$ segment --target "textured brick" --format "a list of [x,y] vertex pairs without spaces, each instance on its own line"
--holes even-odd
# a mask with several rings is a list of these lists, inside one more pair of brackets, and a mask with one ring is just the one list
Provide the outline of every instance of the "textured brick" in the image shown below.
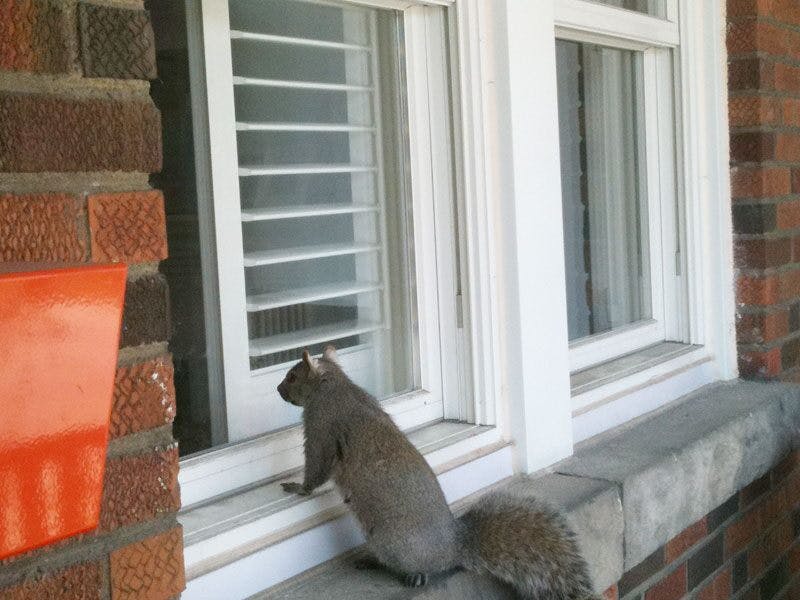
[[172,423],[175,416],[176,404],[174,384],[174,375],[171,357],[165,356],[135,365],[122,367],[117,370],[114,387],[113,404],[110,423],[110,436],[114,438]]
[[733,167],[731,171],[731,177],[732,197],[737,198],[763,198],[787,195],[791,190],[791,178],[790,170],[785,168],[768,168],[758,167],[754,168],[742,167]]
[[786,336],[789,332],[789,310],[777,310],[769,313],[743,314],[737,314],[736,330],[738,343],[751,344],[771,342]]
[[742,275],[737,280],[737,300],[744,304],[764,306],[772,305],[777,303],[781,282],[777,276],[757,277],[746,276]]
[[645,600],[676,600],[683,597],[687,590],[687,576],[686,565],[684,564],[668,576],[648,590],[644,595]]
[[69,15],[68,6],[54,0],[0,0],[0,70],[23,71],[46,73],[64,73],[72,70],[76,61],[76,53],[74,32]]
[[775,157],[777,160],[789,162],[800,162],[800,135],[794,134],[783,133],[776,136]]
[[728,600],[731,595],[731,573],[728,568],[715,577],[709,584],[698,593],[697,600]]
[[781,273],[779,281],[779,301],[786,302],[796,300],[800,295],[800,270],[795,269]]
[[[782,482],[791,473],[798,467],[800,467],[800,450],[796,450],[791,452],[784,458],[772,469],[771,474],[773,486],[776,486]],[[792,307],[794,312],[795,307],[800,317],[800,302],[798,304]]]
[[124,102],[120,101],[91,99],[65,99],[45,96],[1,93],[0,98],[0,172],[27,172],[126,171],[155,172],[161,169],[161,134],[159,113],[150,100]]
[[800,91],[800,68],[780,62],[775,64],[775,81],[774,86],[777,91],[796,92]]
[[17,195],[5,194],[0,196],[0,262],[80,262],[86,260],[87,254],[85,239],[85,212],[79,198],[63,194]]
[[180,505],[177,477],[178,469],[178,449],[174,446],[147,454],[120,457],[108,461],[106,467],[100,519],[100,530],[109,531],[124,526],[151,520],[163,514],[177,511]]
[[767,492],[769,491],[771,485],[769,473],[752,482],[740,491],[740,505],[743,509],[749,507],[753,502],[761,497]]
[[81,56],[85,76],[90,77],[98,77],[136,79],[156,79],[156,56],[154,35],[148,11],[81,3],[78,8],[81,44]]
[[759,585],[760,595],[761,600],[772,600],[788,582],[789,578],[788,566],[786,558],[783,558],[766,572]]
[[740,267],[757,268],[765,268],[781,266],[791,262],[792,252],[791,242],[790,238],[768,239],[755,239],[737,240],[734,245],[734,253],[736,265]]
[[780,348],[773,348],[767,351],[739,351],[738,363],[740,372],[743,377],[772,377],[777,375],[781,372],[782,366],[782,357]]
[[783,230],[792,229],[800,227],[800,201],[791,201],[789,202],[781,202],[776,205],[776,224],[779,229]]
[[784,125],[791,127],[800,127],[800,99],[790,98],[784,98],[782,101],[782,121]]
[[787,551],[793,540],[791,520],[787,518],[778,524],[756,542],[748,551],[748,572],[754,574],[758,574],[764,571],[766,567]]
[[730,138],[730,144],[731,160],[745,162],[758,162],[773,159],[775,155],[776,141],[776,137],[774,133],[762,132],[745,132],[743,133],[733,133]]
[[723,562],[723,536],[720,534],[706,544],[697,552],[692,555],[687,562],[687,571],[688,589],[693,589],[700,585],[705,579],[722,566]]
[[706,536],[708,532],[706,519],[704,518],[699,521],[691,525],[671,540],[665,546],[665,559],[667,563],[671,563]]
[[758,534],[762,528],[760,507],[756,507],[748,512],[735,522],[728,527],[725,533],[725,555],[730,556],[745,548]]
[[618,581],[618,591],[620,597],[624,597],[631,591],[643,583],[652,576],[662,569],[665,563],[664,558],[664,548],[662,547],[650,555],[637,565],[623,574],[622,578]]
[[160,273],[139,278],[128,283],[126,290],[122,324],[121,347],[133,346],[167,340],[170,336],[170,330],[166,279]]
[[739,510],[739,498],[738,494],[735,494],[730,497],[722,504],[707,514],[706,519],[709,532],[713,532]]
[[728,83],[730,91],[742,91],[760,89],[771,89],[774,85],[774,63],[770,61],[761,59],[756,57],[748,57],[748,58],[730,61],[728,65]]
[[750,204],[734,203],[732,212],[734,229],[735,233],[748,234],[756,234],[769,232],[775,229],[777,224],[777,210],[775,204]]
[[737,592],[745,586],[748,580],[748,558],[746,553],[742,553],[734,559],[732,566],[732,591]]
[[800,47],[800,33],[789,28],[783,27],[775,23],[748,18],[737,20],[729,21],[727,31],[727,45],[730,55],[735,55],[761,52],[781,57],[794,56]]
[[178,527],[159,535],[149,538],[111,553],[111,600],[167,599],[176,596],[185,588],[185,578],[184,574],[182,530]]
[[91,237],[92,260],[96,262],[126,262],[130,263],[161,260],[167,257],[166,225],[163,196],[158,190],[137,192],[93,195],[88,198],[88,212]]
[[729,122],[732,127],[741,127],[772,124],[779,124],[780,118],[781,102],[777,99],[767,96],[751,95],[749,96],[737,96],[729,98]]
[[96,562],[77,565],[33,579],[28,580],[5,589],[0,589],[0,597],[4,600],[51,600],[62,599],[99,600],[103,597],[101,591],[102,587],[101,564]]
[[781,364],[783,370],[788,370],[796,366],[800,366],[800,338],[795,338],[786,342],[781,349]]

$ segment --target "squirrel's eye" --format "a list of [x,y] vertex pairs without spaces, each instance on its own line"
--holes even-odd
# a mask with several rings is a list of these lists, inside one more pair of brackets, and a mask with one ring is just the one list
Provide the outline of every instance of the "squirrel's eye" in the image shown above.
[[296,378],[295,374],[291,373],[290,373],[287,378],[289,383],[293,383],[296,379]]

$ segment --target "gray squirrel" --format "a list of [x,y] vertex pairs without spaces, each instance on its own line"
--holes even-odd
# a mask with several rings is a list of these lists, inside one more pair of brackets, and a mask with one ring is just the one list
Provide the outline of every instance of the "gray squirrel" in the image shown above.
[[486,495],[458,520],[452,515],[433,470],[372,396],[352,382],[339,367],[334,347],[327,346],[321,358],[312,358],[306,350],[301,361],[291,368],[277,389],[283,400],[302,408],[305,433],[305,464],[304,483],[282,483],[285,492],[307,495],[332,477],[362,527],[371,557],[362,562],[361,567],[380,566],[400,576],[406,585],[413,587],[425,585],[429,575],[461,568],[492,576],[512,586],[522,598],[545,600],[584,600],[597,599],[572,531],[556,511],[534,499],[513,497],[497,491]]

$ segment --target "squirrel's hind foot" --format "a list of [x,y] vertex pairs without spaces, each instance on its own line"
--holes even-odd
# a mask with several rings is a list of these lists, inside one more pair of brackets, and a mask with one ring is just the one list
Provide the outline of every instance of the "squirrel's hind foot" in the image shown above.
[[403,579],[404,583],[407,587],[415,588],[425,586],[428,580],[428,575],[425,573],[414,573],[405,575]]

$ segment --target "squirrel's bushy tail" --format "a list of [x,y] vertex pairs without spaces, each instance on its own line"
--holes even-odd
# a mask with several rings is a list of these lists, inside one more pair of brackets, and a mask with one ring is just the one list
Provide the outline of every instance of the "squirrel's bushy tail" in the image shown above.
[[579,551],[574,534],[560,514],[545,504],[531,498],[523,498],[496,491],[480,499],[461,519],[463,525],[465,568],[483,574],[489,574],[513,587],[522,598],[545,600],[596,600],[586,564]]

